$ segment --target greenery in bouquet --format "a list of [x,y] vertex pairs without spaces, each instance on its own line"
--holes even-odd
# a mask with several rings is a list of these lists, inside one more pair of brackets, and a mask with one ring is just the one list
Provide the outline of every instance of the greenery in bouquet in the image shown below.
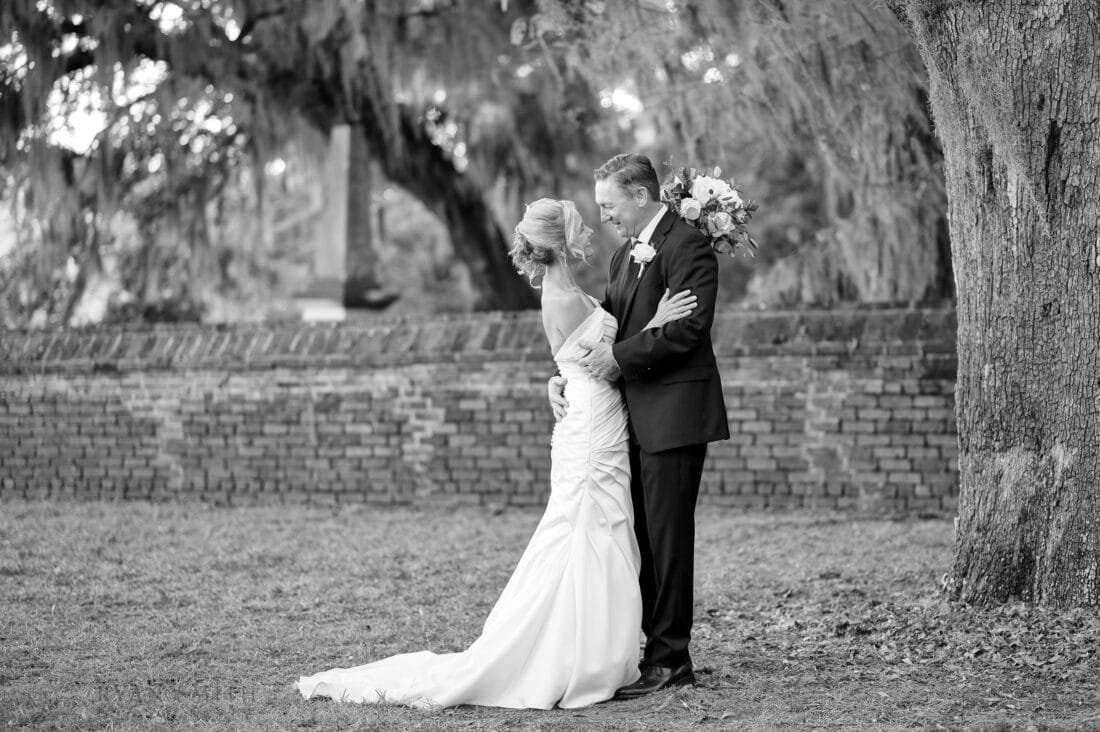
[[756,202],[742,199],[732,179],[724,180],[718,167],[701,169],[680,167],[674,168],[670,178],[662,188],[661,199],[686,221],[700,230],[708,239],[716,252],[733,256],[740,250],[749,257],[754,257],[758,247],[756,241],[749,235],[745,225],[760,205]]

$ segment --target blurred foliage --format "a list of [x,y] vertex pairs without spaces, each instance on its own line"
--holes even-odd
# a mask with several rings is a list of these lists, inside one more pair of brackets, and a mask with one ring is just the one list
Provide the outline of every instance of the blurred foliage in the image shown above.
[[[536,303],[529,287],[513,272],[506,256],[507,230],[530,191],[556,189],[585,138],[576,120],[562,115],[561,95],[586,96],[565,77],[547,85],[538,67],[523,75],[512,74],[523,52],[512,47],[508,31],[519,10],[481,2],[285,2],[216,0],[108,2],[14,0],[0,9],[5,74],[0,80],[0,164],[18,172],[19,191],[9,199],[27,226],[18,228],[20,246],[34,250],[43,266],[29,288],[45,297],[37,310],[50,322],[68,322],[82,288],[68,301],[54,298],[47,274],[76,261],[78,285],[97,271],[100,253],[115,246],[108,223],[120,209],[137,219],[149,269],[124,287],[137,299],[151,299],[158,288],[155,264],[172,257],[190,264],[188,276],[203,299],[216,282],[229,286],[218,230],[231,218],[254,220],[228,227],[252,228],[262,245],[229,256],[261,262],[273,254],[274,201],[261,171],[305,140],[315,163],[323,157],[325,136],[334,124],[351,124],[386,178],[405,188],[447,226],[459,258],[468,266],[478,307],[518,307]],[[90,139],[67,139],[55,129],[64,117],[100,131]],[[253,208],[230,208],[226,200],[248,196]],[[357,190],[352,206],[369,205],[370,191]],[[313,242],[298,241],[307,256]]]
[[[389,222],[374,240],[380,281],[408,295],[394,307],[408,311],[532,306],[535,298],[505,257],[510,230],[526,201],[544,195],[575,199],[592,223],[591,171],[617,150],[642,149],[658,164],[718,165],[737,178],[745,195],[764,202],[752,225],[763,251],[757,262],[722,261],[723,299],[774,305],[929,301],[950,296],[940,152],[929,131],[923,70],[909,37],[889,12],[840,0],[616,2],[588,0],[360,0],[6,0],[0,8],[0,163],[10,242],[0,239],[0,313],[6,326],[67,324],[148,312],[144,305],[189,300],[179,311],[217,320],[288,316],[290,296],[308,276],[323,204],[319,188],[329,129],[350,124],[379,172],[373,190],[353,189],[348,203]],[[597,294],[606,280],[606,258],[617,243],[598,230],[598,253],[580,282]],[[429,303],[407,301],[447,290]]]
[[769,304],[829,303],[841,300],[886,303],[937,301],[952,296],[941,149],[932,133],[927,98],[927,78],[915,43],[894,15],[884,7],[847,0],[760,0],[752,3],[711,0],[642,1],[540,0],[540,13],[531,18],[524,32],[552,37],[565,64],[585,75],[596,86],[616,85],[634,91],[643,108],[634,122],[647,146],[678,165],[719,166],[740,181],[747,196],[765,203],[754,222],[760,229],[764,263],[779,262],[750,286],[751,300]]

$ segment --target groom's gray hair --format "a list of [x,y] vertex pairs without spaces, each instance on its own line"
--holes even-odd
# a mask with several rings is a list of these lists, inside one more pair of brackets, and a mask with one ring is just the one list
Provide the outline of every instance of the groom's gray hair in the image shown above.
[[652,201],[660,201],[660,186],[657,174],[647,156],[633,153],[625,153],[614,156],[594,171],[594,177],[596,181],[610,179],[629,190],[637,186],[645,187]]

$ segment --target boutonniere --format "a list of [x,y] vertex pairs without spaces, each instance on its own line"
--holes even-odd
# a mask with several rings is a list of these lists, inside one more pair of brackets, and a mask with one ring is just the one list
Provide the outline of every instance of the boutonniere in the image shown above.
[[645,265],[653,260],[657,251],[647,243],[638,241],[634,245],[630,252],[631,259],[640,264],[639,271],[637,276],[640,278],[644,270]]

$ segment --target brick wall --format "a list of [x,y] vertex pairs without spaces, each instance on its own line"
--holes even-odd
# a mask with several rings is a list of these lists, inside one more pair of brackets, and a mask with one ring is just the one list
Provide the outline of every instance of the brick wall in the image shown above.
[[[229,504],[259,502],[406,502],[441,496],[486,503],[542,504],[548,487],[550,418],[544,382],[553,370],[536,313],[491,313],[355,325],[189,326],[49,332],[0,332],[0,497],[196,499]],[[951,311],[854,310],[810,312],[727,312],[719,314],[714,330],[733,437],[710,447],[702,502],[761,508],[814,507],[879,511],[951,511],[955,506],[957,458],[953,401],[955,318]]]

